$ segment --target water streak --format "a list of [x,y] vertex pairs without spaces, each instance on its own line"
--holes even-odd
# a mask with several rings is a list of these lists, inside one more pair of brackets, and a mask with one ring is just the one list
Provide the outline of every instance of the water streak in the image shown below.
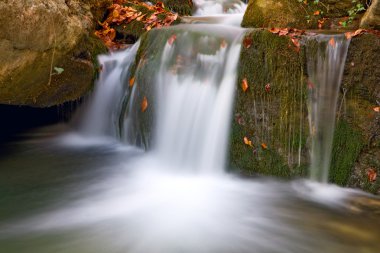
[[312,180],[324,183],[328,182],[328,173],[330,168],[332,147],[335,124],[337,101],[349,44],[350,40],[347,40],[344,35],[318,35],[309,42],[308,49],[308,71],[309,79],[308,83],[309,95],[309,101],[308,101],[310,133],[312,141],[311,154],[310,176]]

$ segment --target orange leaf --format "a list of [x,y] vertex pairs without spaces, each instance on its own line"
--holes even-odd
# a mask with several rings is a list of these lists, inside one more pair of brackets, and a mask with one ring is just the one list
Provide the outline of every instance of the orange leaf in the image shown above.
[[295,50],[297,51],[295,52],[299,52],[300,50],[300,44],[299,40],[295,38],[291,38],[291,40],[296,48]]
[[380,112],[380,107],[375,107],[372,109],[376,112]]
[[129,81],[129,87],[133,87],[135,81],[135,77],[132,77]]
[[320,15],[320,11],[318,10],[314,12],[313,15],[316,16]]
[[141,104],[141,111],[144,112],[147,110],[148,106],[148,101],[146,97],[144,96],[143,100]]
[[168,43],[169,45],[173,45],[173,44],[176,39],[177,38],[175,34],[173,35],[168,39]]
[[372,182],[376,181],[377,176],[377,172],[373,169],[369,169],[367,172],[367,175],[370,182]]
[[279,28],[271,28],[269,31],[272,33],[277,34],[281,31],[280,30]]
[[244,93],[245,92],[246,92],[249,87],[248,82],[246,78],[244,78],[242,82],[241,87]]
[[246,137],[245,136],[243,140],[245,144],[251,147],[253,147],[252,142],[251,140],[250,140]]
[[346,31],[345,36],[347,40],[353,37],[352,36],[353,34],[351,32],[347,32]]
[[261,146],[263,149],[267,149],[267,145],[264,143],[262,143]]
[[249,48],[251,47],[253,41],[251,37],[246,36],[243,41],[243,46],[248,49]]
[[335,43],[335,39],[332,37],[329,41],[329,45],[333,47],[334,49],[336,45]]

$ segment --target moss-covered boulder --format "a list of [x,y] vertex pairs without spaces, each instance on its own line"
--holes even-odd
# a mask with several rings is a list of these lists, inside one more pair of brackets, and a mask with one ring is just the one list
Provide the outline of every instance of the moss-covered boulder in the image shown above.
[[[304,69],[304,62],[303,55],[287,36],[279,36],[268,31],[259,29],[248,32],[244,38],[239,67],[239,74],[237,95],[232,126],[230,165],[246,174],[262,173],[262,174],[288,177],[301,174],[307,160],[308,153],[305,147],[307,132],[306,92]],[[245,90],[243,83],[247,83],[249,88]],[[253,145],[247,145],[247,140],[251,141]]]
[[309,1],[287,0],[250,0],[242,22],[242,27],[249,27],[257,28],[266,27],[292,27],[305,29],[314,28],[329,28],[336,25],[336,23],[343,22],[347,19],[338,19],[349,16],[348,11],[352,9],[355,5],[352,0],[322,0],[317,2]]
[[361,22],[360,26],[363,28],[370,28],[380,30],[380,0],[372,0],[372,4],[371,5],[366,12],[361,21]]
[[[230,153],[230,166],[244,174],[261,174],[289,178],[307,174],[310,161],[309,155],[310,141],[307,103],[307,76],[306,45],[310,46],[310,43],[301,43],[301,49],[297,50],[292,39],[286,36],[279,36],[264,29],[249,30],[243,42],[240,61],[236,103],[232,125]],[[380,38],[374,34],[363,34],[353,38],[349,48],[338,103],[337,120],[333,143],[332,157],[329,181],[339,185],[357,187],[375,193],[379,193],[380,187],[380,180],[371,181],[367,174],[371,171],[380,174],[380,114],[372,109],[380,105],[380,74],[379,63]]]
[[153,0],[149,2],[151,2],[155,4],[158,2],[163,2],[166,7],[172,11],[177,13],[180,15],[185,16],[187,15],[188,16],[192,14],[193,10],[193,1],[191,0],[160,0],[162,1],[157,0]]
[[60,104],[66,101],[75,100],[82,96],[91,88],[96,68],[94,61],[98,53],[107,51],[100,41],[91,35],[95,25],[96,19],[111,1],[80,1],[76,0],[66,1],[44,1],[40,0],[26,1],[11,0],[0,2],[0,31],[0,89],[0,103],[6,104],[27,105],[42,107]]
[[[345,71],[343,77],[341,99],[342,108],[339,113],[341,121],[345,121],[351,127],[351,131],[354,135],[350,134],[351,137],[346,139],[346,143],[350,145],[350,151],[356,142],[361,144],[359,152],[356,156],[351,154],[353,161],[350,165],[350,173],[348,185],[362,188],[368,191],[380,193],[380,180],[370,182],[367,174],[371,169],[380,174],[380,114],[372,109],[380,105],[380,71],[379,67],[380,61],[380,37],[373,34],[363,34],[352,39],[347,58]],[[344,159],[342,152],[335,157],[338,159]],[[358,135],[358,137],[353,136]]]

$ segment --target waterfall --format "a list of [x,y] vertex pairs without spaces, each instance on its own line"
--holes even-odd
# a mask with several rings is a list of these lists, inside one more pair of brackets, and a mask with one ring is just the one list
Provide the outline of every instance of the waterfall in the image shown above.
[[[157,74],[156,82],[158,101],[156,140],[155,148],[161,157],[175,164],[204,171],[223,170],[227,152],[231,113],[234,99],[235,85],[237,78],[237,67],[240,53],[242,29],[213,26],[212,30],[207,25],[200,25],[192,31],[186,26],[176,28],[176,41],[171,44],[166,43],[164,47],[160,62],[160,68]],[[197,37],[193,35],[202,31]]]
[[126,89],[125,84],[129,77],[129,69],[135,59],[136,54],[140,44],[139,42],[124,51],[113,53],[109,55],[103,55],[99,56],[99,63],[102,67],[99,79],[95,85],[95,89],[91,98],[84,109],[81,113],[81,118],[79,130],[83,135],[95,137],[106,136],[119,137],[119,126],[118,124],[122,98],[128,95],[128,89]]
[[310,176],[312,180],[324,183],[328,183],[328,176],[331,160],[331,156],[336,115],[337,101],[348,49],[350,41],[346,39],[344,35],[318,35],[310,41],[307,48],[308,62],[308,74],[309,78],[308,82],[309,96],[308,106],[309,112],[309,121],[311,141],[311,155]]

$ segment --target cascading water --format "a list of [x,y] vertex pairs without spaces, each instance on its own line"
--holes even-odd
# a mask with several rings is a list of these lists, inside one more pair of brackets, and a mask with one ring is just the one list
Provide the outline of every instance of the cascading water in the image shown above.
[[323,183],[327,183],[331,159],[332,145],[335,126],[336,111],[339,92],[349,44],[351,40],[347,40],[342,33],[341,35],[319,35],[309,43],[314,45],[308,45],[308,71],[309,79],[308,83],[309,95],[309,115],[310,135],[312,140],[310,174],[311,179]]
[[240,43],[243,30],[238,28],[228,28],[228,34],[225,27],[212,26],[200,25],[192,29],[187,26],[180,26],[174,29],[180,31],[176,33],[176,41],[165,45],[160,62],[160,69],[157,73],[156,83],[158,99],[157,130],[155,135],[157,139],[156,148],[160,157],[166,159],[177,166],[206,171],[214,170],[223,171],[228,141],[229,126],[234,96],[238,60],[240,53]]
[[[286,183],[265,179],[244,180],[223,173],[231,111],[236,83],[237,66],[243,29],[214,25],[185,25],[167,29],[153,30],[142,40],[138,54],[139,62],[133,63],[139,44],[126,51],[101,58],[104,67],[90,107],[81,114],[83,122],[80,133],[90,139],[105,136],[117,137],[129,144],[144,144],[152,150],[146,153],[126,148],[131,146],[119,143],[81,146],[75,141],[75,147],[62,145],[62,139],[27,143],[27,152],[17,152],[17,159],[0,160],[0,168],[6,168],[4,177],[0,177],[1,188],[21,182],[25,192],[11,188],[6,196],[22,204],[27,212],[23,215],[14,211],[14,201],[3,200],[0,193],[0,218],[10,216],[9,220],[0,222],[0,253],[11,253],[105,253],[195,253],[230,252],[243,253],[377,253],[379,245],[380,228],[375,218],[363,216],[366,201],[377,201],[361,193],[330,186],[300,182]],[[148,101],[146,106],[140,107],[145,97]],[[44,180],[36,187],[35,179]],[[20,169],[23,175],[13,175]],[[38,167],[38,173],[34,173],[33,167]],[[46,201],[52,195],[53,203]],[[23,160],[21,168],[16,165]]]

